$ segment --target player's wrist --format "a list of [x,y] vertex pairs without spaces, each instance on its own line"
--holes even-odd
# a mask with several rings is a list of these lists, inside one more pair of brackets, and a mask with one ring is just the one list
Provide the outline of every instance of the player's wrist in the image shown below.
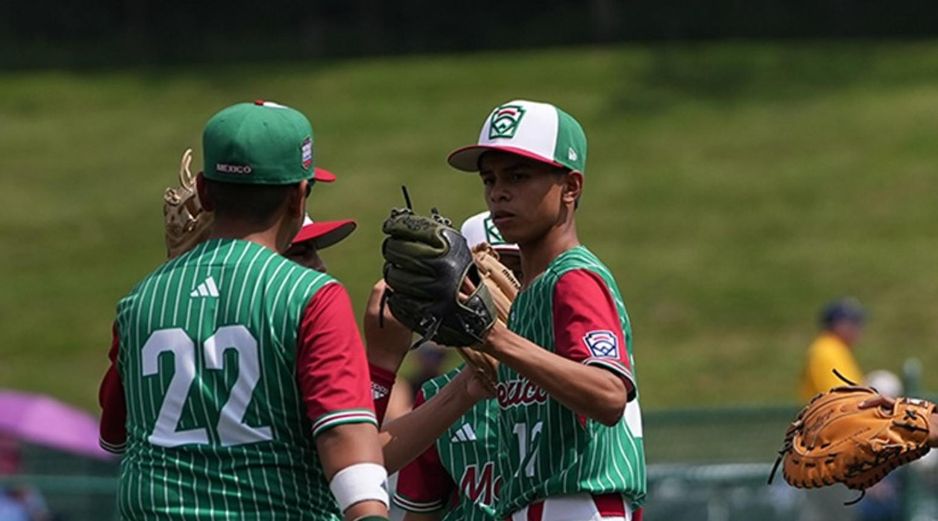
[[480,351],[484,352],[496,358],[501,354],[504,343],[505,334],[509,331],[506,325],[502,322],[497,320],[486,332],[482,343],[475,347]]

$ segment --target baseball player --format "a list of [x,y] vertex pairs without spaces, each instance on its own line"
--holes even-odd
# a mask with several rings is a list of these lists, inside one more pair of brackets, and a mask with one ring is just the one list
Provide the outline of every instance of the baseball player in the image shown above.
[[[455,520],[479,521],[496,519],[495,502],[500,479],[496,466],[498,455],[497,425],[498,405],[494,400],[482,400],[458,420],[419,457],[400,471],[394,498],[395,503],[406,511],[404,521],[420,521]],[[483,212],[467,219],[461,229],[470,248],[484,242],[490,244],[499,254],[499,259],[509,267],[509,263],[520,267],[520,259],[517,246],[505,241],[491,222],[490,212]],[[426,382],[417,394],[415,402],[416,407],[438,393],[440,389],[452,380],[460,370],[455,370]]]
[[[394,471],[418,455],[433,442],[435,438],[486,394],[485,388],[471,372],[458,377],[433,400],[402,418],[383,427],[379,435],[387,468]],[[367,341],[367,353],[377,420],[382,423],[396,374],[401,362],[411,345],[411,332],[399,324],[385,308],[384,320],[379,320],[385,284],[380,280],[373,289],[364,317],[364,330]],[[195,177],[190,173],[191,150],[187,150],[182,156],[179,173],[180,187],[168,189],[164,195],[167,254],[171,259],[181,255],[208,238],[214,218],[214,213],[204,208],[195,187]],[[303,226],[294,238],[284,255],[301,265],[324,273],[328,267],[318,252],[346,238],[357,227],[353,220],[314,222],[307,214]],[[336,175],[317,166],[314,170],[314,178],[317,183],[330,183],[336,180]]]
[[[394,472],[416,457],[455,421],[488,394],[480,382],[476,381],[472,370],[460,375],[456,370],[436,390],[437,400],[424,400],[409,413],[382,427],[379,437],[388,471]],[[383,422],[398,369],[412,342],[412,333],[400,324],[386,308],[382,310],[380,304],[385,285],[382,279],[374,286],[367,305],[363,323],[374,407],[379,425]],[[318,252],[344,239],[356,228],[356,223],[351,220],[313,222],[307,215],[304,225],[284,255],[302,265],[325,273],[328,267]],[[383,311],[385,315],[379,324],[378,316]]]
[[101,386],[102,446],[122,455],[118,503],[123,519],[238,519],[381,520],[387,518],[386,477],[369,386],[367,362],[346,290],[333,277],[302,267],[277,253],[286,250],[302,224],[306,200],[317,177],[313,165],[313,133],[308,119],[296,110],[273,103],[260,101],[229,106],[209,119],[203,134],[204,173],[197,178],[200,199],[216,217],[208,240],[155,269],[119,301],[110,356],[112,363]]
[[485,120],[477,143],[454,151],[448,161],[456,169],[480,174],[492,220],[506,241],[517,243],[521,251],[523,286],[512,307],[507,327],[496,322],[481,348],[500,361],[497,401],[500,408],[498,437],[503,451],[498,511],[513,520],[631,520],[644,499],[646,488],[644,455],[628,314],[610,270],[577,239],[575,214],[584,185],[588,142],[580,125],[572,116],[550,104],[519,100],[497,106]]

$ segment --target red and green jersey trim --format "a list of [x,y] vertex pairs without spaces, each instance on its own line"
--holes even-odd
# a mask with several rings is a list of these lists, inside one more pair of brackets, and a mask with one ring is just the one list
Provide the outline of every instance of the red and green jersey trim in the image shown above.
[[339,425],[359,423],[369,423],[377,427],[378,423],[374,412],[366,409],[346,409],[332,412],[321,416],[314,421],[312,428],[313,437],[316,437],[326,430],[333,428]]
[[444,501],[440,500],[424,502],[413,500],[401,494],[400,492],[396,492],[393,499],[396,504],[405,510],[416,513],[429,513],[438,511],[443,509],[445,505]]
[[118,444],[110,443],[99,437],[99,444],[102,449],[110,453],[117,455],[123,454],[126,449],[126,441]]

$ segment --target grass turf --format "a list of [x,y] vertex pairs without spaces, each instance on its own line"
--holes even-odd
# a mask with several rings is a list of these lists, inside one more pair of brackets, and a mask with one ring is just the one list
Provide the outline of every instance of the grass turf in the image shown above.
[[793,402],[803,351],[815,330],[815,312],[827,298],[852,293],[868,304],[873,316],[857,354],[863,367],[898,370],[905,357],[924,359],[926,388],[938,385],[938,352],[930,344],[938,335],[938,194],[938,42],[880,44],[853,42],[634,46],[304,63],[273,63],[109,71],[0,73],[0,272],[5,273],[0,294],[0,386],[47,392],[90,409],[105,365],[115,301],[163,259],[161,193],[174,182],[179,155],[186,146],[199,147],[202,125],[213,112],[230,103],[262,97],[295,106],[309,115],[316,130],[317,162],[340,175],[335,186],[316,186],[309,208],[316,219],[356,217],[359,231],[324,254],[332,272],[347,284],[359,311],[380,269],[380,223],[390,207],[401,204],[398,187],[406,182],[420,211],[435,205],[458,221],[484,208],[479,180],[450,170],[443,159],[452,148],[472,142],[488,109],[516,96],[554,102],[581,120],[590,140],[586,190],[578,216],[580,238],[613,268],[633,319],[638,372],[644,407]]

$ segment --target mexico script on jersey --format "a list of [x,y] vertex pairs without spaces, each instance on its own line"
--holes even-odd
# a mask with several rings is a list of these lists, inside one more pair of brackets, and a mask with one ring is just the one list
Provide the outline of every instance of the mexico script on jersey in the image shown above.
[[[497,398],[500,407],[499,436],[504,452],[499,464],[503,482],[500,493],[499,514],[506,516],[536,500],[548,497],[586,492],[594,494],[621,493],[637,508],[643,501],[646,489],[645,462],[631,342],[631,328],[626,310],[614,279],[608,269],[585,247],[580,246],[562,253],[550,263],[545,272],[520,293],[512,306],[508,326],[511,330],[548,350],[566,356],[570,353],[559,353],[555,341],[555,326],[562,332],[588,328],[567,341],[577,353],[576,360],[612,371],[631,383],[635,394],[628,403],[623,419],[611,428],[580,416],[550,397],[545,391],[506,365],[500,364]],[[565,284],[581,284],[615,303],[607,304],[612,324],[606,323],[591,329],[586,319],[574,324],[553,324],[566,303],[554,301],[562,276]]]
[[[493,521],[498,519],[494,509],[501,480],[497,472],[496,461],[498,454],[497,426],[498,404],[493,400],[482,400],[449,427],[428,451],[409,464],[400,472],[394,502],[406,510],[421,513],[445,510],[443,521]],[[435,395],[459,373],[459,368],[446,374],[427,381],[421,388],[418,403]]]

